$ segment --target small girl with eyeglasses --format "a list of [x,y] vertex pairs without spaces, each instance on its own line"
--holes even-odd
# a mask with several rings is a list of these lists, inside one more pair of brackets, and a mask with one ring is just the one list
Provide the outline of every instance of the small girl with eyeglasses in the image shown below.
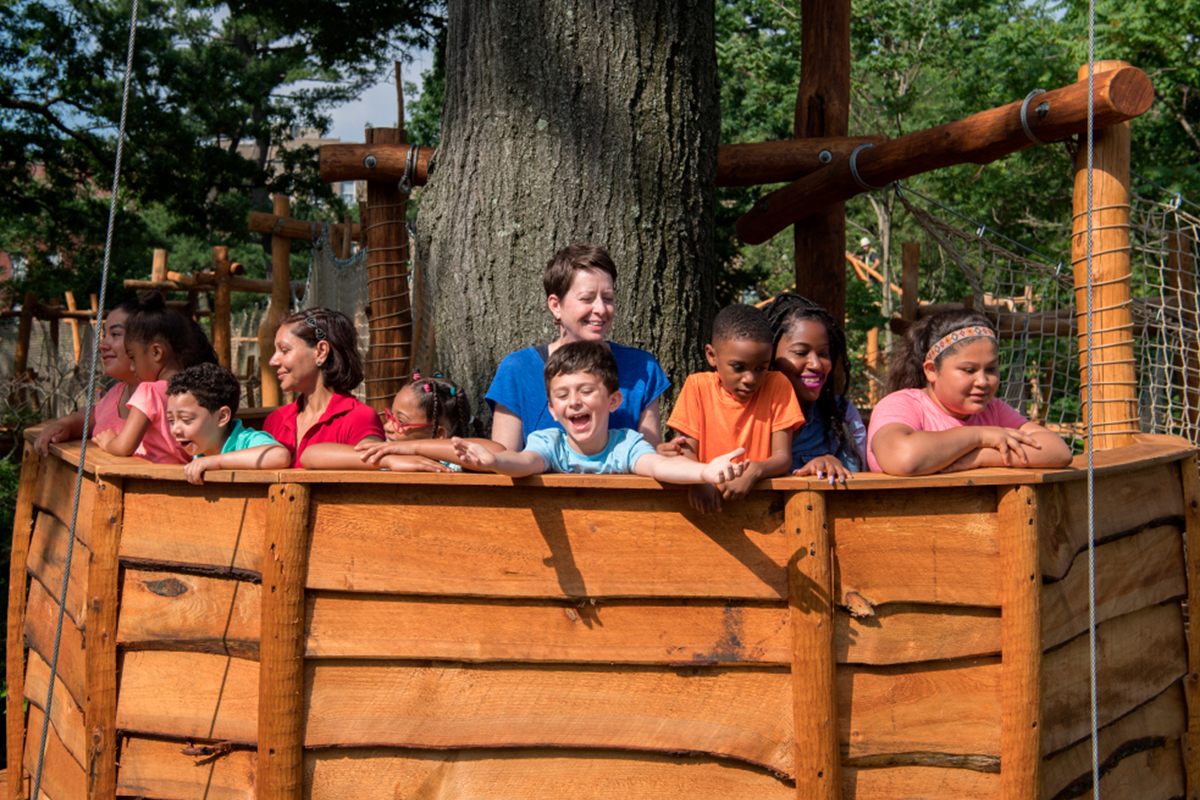
[[[455,471],[462,471],[462,464],[450,439],[470,435],[472,418],[469,400],[458,385],[439,374],[427,377],[415,372],[411,377],[405,379],[390,408],[384,411],[387,442],[364,442],[356,447],[364,464],[368,466],[422,470],[424,462],[430,461],[444,465]],[[503,451],[503,446],[487,439],[468,439],[495,452]],[[406,459],[397,465],[395,459]]]

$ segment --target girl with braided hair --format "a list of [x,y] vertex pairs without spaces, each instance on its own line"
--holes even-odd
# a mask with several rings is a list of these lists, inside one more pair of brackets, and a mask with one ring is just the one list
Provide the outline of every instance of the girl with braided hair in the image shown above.
[[789,378],[804,414],[805,422],[796,432],[792,446],[792,470],[795,475],[811,475],[845,483],[852,472],[865,471],[866,430],[859,412],[849,400],[835,394],[833,377],[840,364],[848,378],[849,370],[844,331],[831,314],[817,303],[793,292],[782,292],[764,308],[770,321],[774,338],[772,367]]

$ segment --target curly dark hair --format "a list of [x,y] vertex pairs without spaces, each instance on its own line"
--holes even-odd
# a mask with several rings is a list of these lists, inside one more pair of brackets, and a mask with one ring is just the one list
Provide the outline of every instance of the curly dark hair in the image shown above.
[[826,328],[832,364],[831,376],[824,384],[815,404],[818,412],[826,422],[835,441],[839,444],[851,444],[851,437],[847,428],[845,418],[847,403],[844,396],[839,399],[835,393],[835,377],[840,366],[845,377],[845,394],[849,393],[851,374],[844,330],[830,313],[816,302],[794,292],[781,292],[763,309],[770,323],[773,335],[772,346],[773,357],[782,338],[796,323],[806,320],[818,322]]
[[772,332],[770,322],[762,310],[750,305],[734,304],[721,309],[714,320],[713,324],[711,340],[714,345],[720,342],[745,340],[760,343],[768,343],[772,341]]
[[[913,388],[918,389],[924,388],[927,384],[923,366],[927,352],[942,338],[955,331],[969,327],[983,327],[995,331],[995,324],[985,315],[980,312],[968,309],[954,309],[937,313],[910,326],[905,336],[894,348],[887,380],[887,393]],[[944,358],[958,350],[972,339],[965,339],[950,346],[937,357],[935,364],[939,366]]]
[[336,393],[349,394],[362,382],[364,375],[362,360],[358,350],[358,333],[352,321],[340,312],[324,308],[311,308],[289,315],[281,321],[280,328],[287,327],[290,333],[303,341],[310,348],[316,348],[319,341],[327,341],[330,347],[329,355],[319,368],[326,386]]
[[240,404],[241,386],[235,375],[229,370],[216,364],[202,363],[188,368],[176,374],[169,379],[166,391],[167,396],[181,395],[187,393],[191,393],[200,406],[215,414],[222,407],[228,407],[232,413],[236,413]]
[[158,290],[140,293],[133,307],[128,302],[117,307],[129,313],[126,324],[125,339],[142,345],[157,343],[170,349],[173,358],[179,370],[203,363],[217,363],[216,354],[202,328],[193,320],[167,305],[163,296]]
[[415,393],[418,405],[426,416],[427,421],[435,422],[434,438],[437,438],[436,430],[439,425],[446,429],[446,438],[455,437],[467,437],[472,435],[472,414],[469,400],[462,388],[439,373],[430,376],[414,373],[402,379],[398,392],[410,385],[416,385]]

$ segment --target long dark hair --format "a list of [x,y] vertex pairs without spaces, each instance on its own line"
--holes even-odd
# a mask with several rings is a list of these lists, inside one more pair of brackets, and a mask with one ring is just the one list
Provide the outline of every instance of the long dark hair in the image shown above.
[[851,438],[845,422],[846,402],[835,395],[835,377],[840,363],[845,377],[847,394],[850,386],[850,369],[844,331],[831,314],[816,302],[793,292],[781,292],[764,309],[770,322],[773,336],[772,347],[772,360],[782,338],[799,321],[810,320],[821,324],[826,328],[832,364],[832,369],[815,403],[817,411],[825,421],[836,443],[851,444]]
[[303,341],[310,348],[316,348],[318,342],[324,340],[329,344],[329,355],[319,368],[325,385],[336,393],[348,394],[362,382],[364,373],[361,357],[358,350],[358,333],[352,321],[340,312],[324,308],[311,308],[289,315],[281,321],[280,328],[287,327],[290,333]]
[[156,290],[139,294],[135,306],[125,303],[117,307],[128,312],[125,336],[126,340],[143,344],[157,343],[170,349],[179,371],[201,363],[217,363],[216,354],[202,328],[193,320],[167,305],[162,294]]
[[[922,389],[928,384],[922,365],[930,349],[945,336],[967,327],[984,327],[994,331],[996,326],[982,313],[968,309],[954,309],[941,312],[911,325],[903,338],[894,348],[887,378],[887,393],[908,389]],[[940,367],[942,359],[958,350],[969,338],[952,345],[938,355],[934,363]]]

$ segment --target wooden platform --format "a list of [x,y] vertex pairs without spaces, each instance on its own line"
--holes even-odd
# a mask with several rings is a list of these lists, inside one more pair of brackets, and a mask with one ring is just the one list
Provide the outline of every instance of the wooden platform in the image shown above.
[[[74,548],[43,788],[46,797],[263,798],[676,798],[1077,797],[1090,788],[1086,487],[1082,470],[994,470],[910,479],[862,474],[843,489],[797,477],[767,481],[721,516],[699,516],[686,505],[686,490],[634,476],[498,476],[284,471],[212,473],[204,488],[182,482],[182,469],[89,453],[75,539],[69,529],[78,448],[72,445],[43,460],[27,448],[18,503],[9,622],[9,759],[34,769],[67,547]],[[1200,530],[1200,485],[1193,448],[1178,439],[1144,436],[1137,445],[1096,455],[1096,575],[1103,796],[1150,800],[1185,795],[1187,738],[1197,734],[1184,697],[1190,657],[1182,606],[1193,590],[1183,542]]]

